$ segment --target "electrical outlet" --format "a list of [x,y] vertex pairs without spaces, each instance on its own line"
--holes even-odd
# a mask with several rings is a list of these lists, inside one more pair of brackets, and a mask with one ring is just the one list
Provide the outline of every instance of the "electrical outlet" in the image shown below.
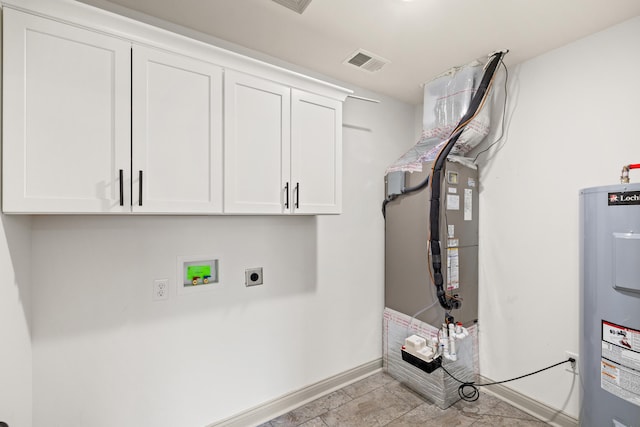
[[567,363],[565,369],[566,371],[574,374],[577,375],[579,374],[578,367],[579,366],[578,361],[579,361],[578,354],[568,351],[566,351],[565,354],[566,359],[572,358],[576,361],[572,363]]
[[153,283],[153,300],[156,301],[169,299],[168,298],[169,283],[168,279],[156,279]]
[[263,285],[263,270],[261,266],[257,268],[252,268],[246,269],[245,274],[245,285],[248,286]]

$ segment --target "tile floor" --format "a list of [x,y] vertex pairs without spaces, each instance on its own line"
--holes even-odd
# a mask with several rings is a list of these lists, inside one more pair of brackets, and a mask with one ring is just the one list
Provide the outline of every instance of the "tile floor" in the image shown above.
[[258,427],[375,427],[379,426],[398,427],[412,426],[431,427],[443,426],[448,427],[494,427],[507,426],[511,427],[544,426],[548,424],[539,420],[487,393],[482,392],[478,401],[471,403],[460,401],[444,411],[407,388],[384,372],[380,372],[347,386],[263,424]]

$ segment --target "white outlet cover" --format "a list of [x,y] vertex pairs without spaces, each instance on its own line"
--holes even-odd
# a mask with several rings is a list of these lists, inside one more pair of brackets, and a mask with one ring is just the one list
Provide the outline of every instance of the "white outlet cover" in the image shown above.
[[153,283],[153,300],[156,301],[164,300],[168,299],[169,291],[169,279],[156,279]]
[[575,364],[575,368],[569,363],[567,363],[564,370],[575,375],[579,375],[579,355],[576,353],[568,351],[566,351],[565,354],[566,358],[573,358],[576,360]]

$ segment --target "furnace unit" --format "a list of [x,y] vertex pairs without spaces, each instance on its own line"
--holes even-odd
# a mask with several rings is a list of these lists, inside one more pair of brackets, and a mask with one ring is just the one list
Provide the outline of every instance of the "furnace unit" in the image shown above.
[[507,51],[503,50],[490,54],[486,62],[476,60],[466,65],[452,68],[424,85],[423,130],[419,142],[388,168],[385,178],[386,190],[383,211],[385,218],[385,306],[436,327],[454,322],[468,325],[478,319],[478,172],[473,160],[464,157],[490,133],[491,112],[489,98],[498,67]]
[[[428,186],[421,191],[414,192],[386,205],[385,254],[385,306],[432,325],[440,325],[444,318],[444,310],[438,303],[430,271],[431,265],[429,249],[429,211],[431,192]],[[441,187],[440,220],[444,288],[449,295],[457,299],[461,307],[450,311],[456,322],[467,324],[476,322],[478,314],[478,171],[469,159],[452,157],[446,161]],[[388,196],[405,188],[417,185],[431,173],[432,162],[423,164],[422,172],[390,172],[385,179]]]

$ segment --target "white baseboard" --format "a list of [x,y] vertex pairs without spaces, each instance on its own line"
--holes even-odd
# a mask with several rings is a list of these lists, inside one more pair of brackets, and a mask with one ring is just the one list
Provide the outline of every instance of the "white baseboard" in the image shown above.
[[[522,410],[539,419],[557,427],[578,427],[578,420],[560,411],[500,384],[486,387],[483,387],[483,391],[486,391],[517,408]],[[480,383],[487,383],[494,381],[485,377],[480,376]]]
[[382,359],[377,359],[352,369],[280,397],[264,403],[223,420],[209,425],[208,427],[253,427],[270,420],[289,411],[352,383],[381,370],[382,366]]

